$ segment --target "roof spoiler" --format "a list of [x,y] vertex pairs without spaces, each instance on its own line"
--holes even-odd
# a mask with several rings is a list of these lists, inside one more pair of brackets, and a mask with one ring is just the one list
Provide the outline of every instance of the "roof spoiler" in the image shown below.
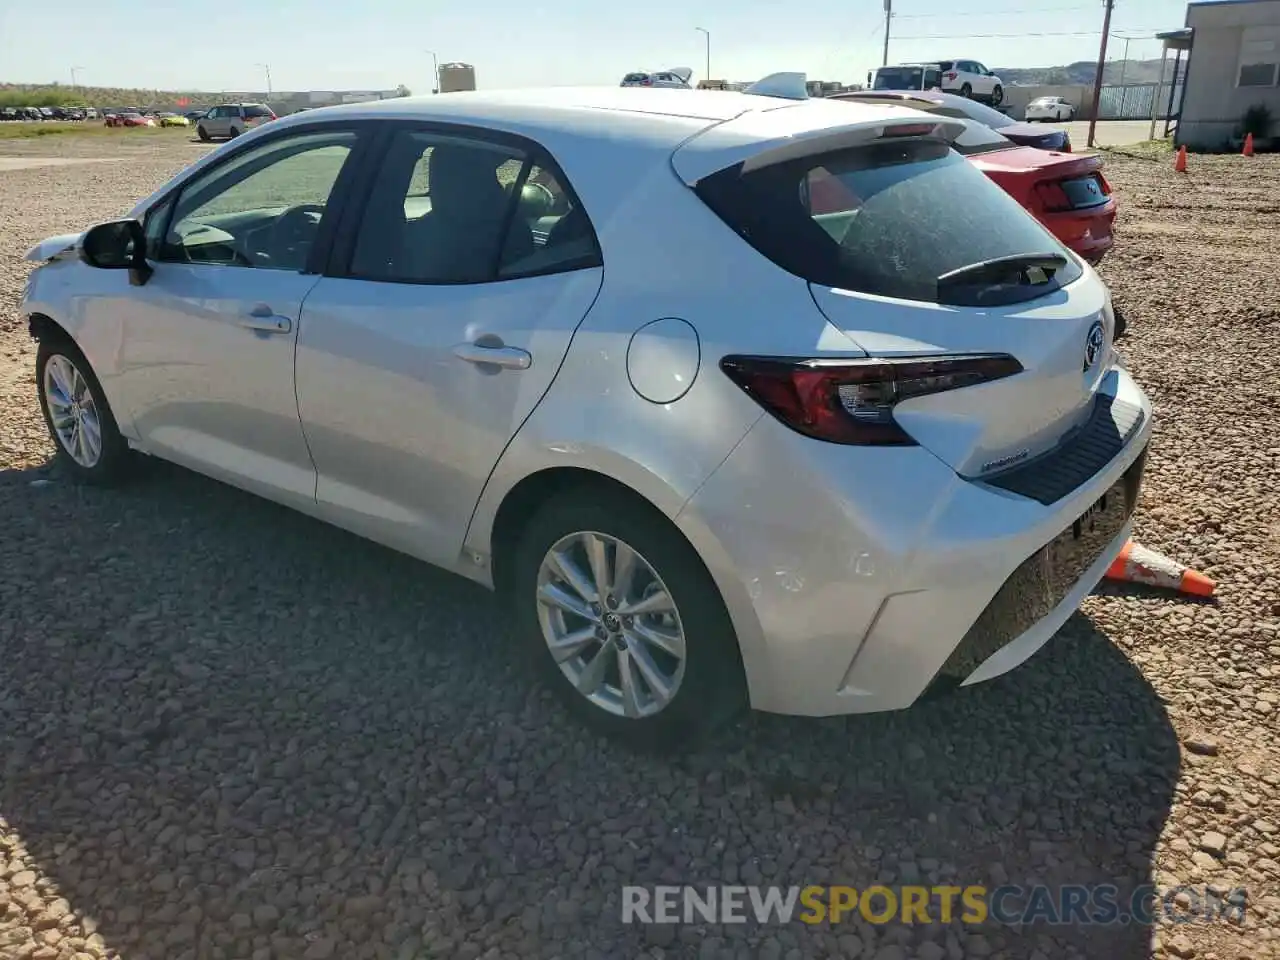
[[801,72],[777,72],[769,75],[746,87],[743,92],[747,94],[794,100],[804,100],[809,99],[806,83],[808,74]]

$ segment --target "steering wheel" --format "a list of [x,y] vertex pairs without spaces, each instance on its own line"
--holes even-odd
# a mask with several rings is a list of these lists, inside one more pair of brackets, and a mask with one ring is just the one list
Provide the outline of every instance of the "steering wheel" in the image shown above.
[[300,204],[284,210],[276,219],[270,229],[268,245],[269,255],[273,265],[295,266],[300,269],[304,266],[311,245],[315,238],[319,222],[325,210],[322,204]]

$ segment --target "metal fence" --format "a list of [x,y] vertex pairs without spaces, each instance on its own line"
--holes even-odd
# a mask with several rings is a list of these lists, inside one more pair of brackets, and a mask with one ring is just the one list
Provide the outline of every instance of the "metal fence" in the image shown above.
[[[1154,83],[1107,85],[1102,87],[1099,105],[1099,120],[1139,120],[1152,118],[1154,108],[1157,119],[1167,119],[1169,113],[1170,89],[1167,83],[1159,89],[1159,103],[1155,102],[1158,86]],[[1174,88],[1172,102],[1176,113],[1181,97],[1181,77]]]

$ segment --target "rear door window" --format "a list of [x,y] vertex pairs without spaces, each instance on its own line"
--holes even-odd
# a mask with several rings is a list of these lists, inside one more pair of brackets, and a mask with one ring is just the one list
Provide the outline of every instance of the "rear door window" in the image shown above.
[[1083,273],[1074,257],[1012,198],[942,140],[922,139],[884,140],[862,147],[799,158],[743,172],[741,163],[701,180],[696,193],[729,227],[777,266],[812,283],[899,299],[940,302],[938,279],[946,274],[989,260],[1030,255],[1062,255],[1066,264],[1042,282],[1015,283],[1000,293],[1005,304],[1038,298],[1076,279]]

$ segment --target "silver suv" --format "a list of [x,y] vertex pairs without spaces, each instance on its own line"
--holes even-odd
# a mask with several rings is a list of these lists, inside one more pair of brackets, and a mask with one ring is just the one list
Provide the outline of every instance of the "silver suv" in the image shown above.
[[238,104],[224,104],[212,108],[197,122],[197,134],[202,141],[208,141],[214,138],[235,138],[245,131],[275,119],[276,115],[268,106],[258,103],[242,103]]

